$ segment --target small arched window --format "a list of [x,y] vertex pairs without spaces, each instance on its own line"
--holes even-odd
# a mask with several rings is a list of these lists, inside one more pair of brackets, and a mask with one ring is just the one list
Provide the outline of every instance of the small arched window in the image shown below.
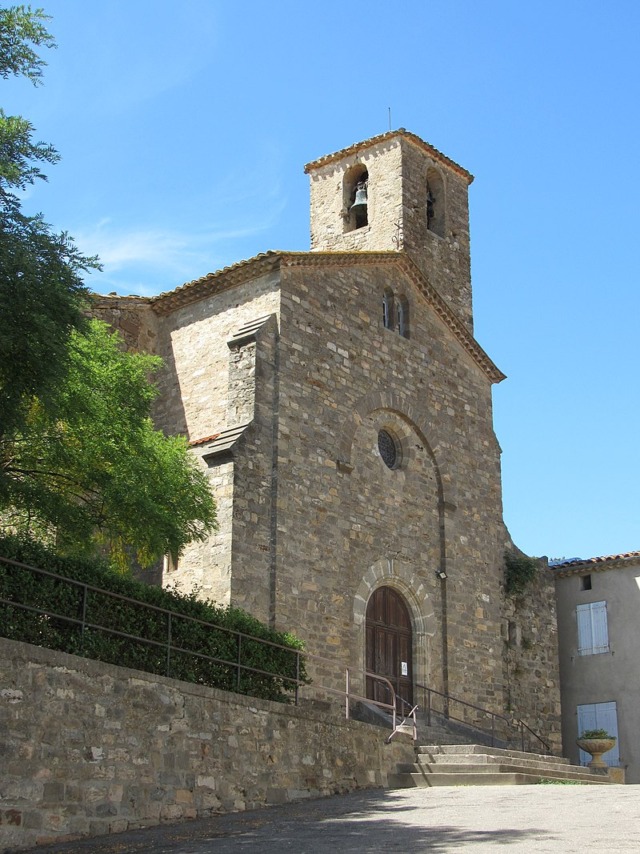
[[395,301],[395,328],[399,335],[405,338],[409,338],[409,306],[406,297],[400,296]]
[[393,293],[389,288],[384,290],[382,302],[382,316],[384,329],[394,329],[394,297]]
[[438,171],[433,168],[429,168],[427,172],[426,197],[426,206],[427,226],[428,230],[442,237],[445,235],[445,198],[444,183],[442,177]]
[[350,232],[368,225],[368,172],[362,164],[357,164],[345,174],[343,186],[343,210],[344,232]]

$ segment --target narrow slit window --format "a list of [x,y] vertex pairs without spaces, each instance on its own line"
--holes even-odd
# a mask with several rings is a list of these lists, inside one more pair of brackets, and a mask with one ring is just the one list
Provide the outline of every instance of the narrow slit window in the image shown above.
[[401,337],[408,338],[409,336],[409,310],[408,303],[405,297],[400,297],[395,302],[395,329]]
[[385,290],[383,295],[382,304],[382,319],[384,328],[389,329],[394,329],[394,299],[393,294],[390,290]]

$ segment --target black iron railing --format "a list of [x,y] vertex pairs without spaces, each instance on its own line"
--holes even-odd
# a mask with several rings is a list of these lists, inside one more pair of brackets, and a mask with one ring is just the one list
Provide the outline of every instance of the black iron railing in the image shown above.
[[551,747],[544,739],[520,719],[493,712],[481,707],[424,685],[419,684],[415,687],[424,694],[424,702],[420,705],[427,719],[427,725],[431,726],[434,717],[454,722],[489,737],[491,746],[497,746],[502,743],[512,747],[515,743],[524,751],[552,754]]
[[[389,702],[374,701],[353,690],[350,671],[336,661],[196,618],[75,579],[0,556],[0,563],[18,572],[31,573],[26,583],[12,585],[0,576],[0,636],[144,671],[269,699],[287,699],[282,691],[290,691],[297,706],[304,688],[304,698],[338,697],[343,701],[346,717],[350,718],[350,703],[365,700],[388,713],[393,733],[397,726],[395,690],[386,678],[370,672],[364,675],[385,685],[389,693]],[[146,614],[149,633],[145,635],[124,630],[91,617],[100,611],[92,608],[92,597],[106,597],[108,602],[126,604]],[[264,651],[279,651],[287,660],[286,669],[270,670],[254,666],[243,660],[245,650],[255,654],[256,646]],[[147,656],[125,648],[122,657],[114,656],[112,649],[96,648],[96,635],[119,639],[159,654]],[[194,626],[205,630],[206,637],[211,639],[208,653],[186,646],[178,640],[186,635],[185,626]],[[311,685],[305,674],[308,661],[329,672],[329,685],[317,680]],[[204,663],[202,668],[185,668],[196,671],[196,678],[186,678],[184,665],[176,667],[176,658],[185,657]],[[227,651],[233,648],[233,655],[211,654],[216,644]],[[65,604],[65,611],[45,601],[48,589],[50,598]],[[247,677],[255,677],[259,680],[256,692]],[[34,617],[16,621],[16,613]]]
[[[88,657],[163,675],[184,679],[183,670],[191,670],[197,678],[186,680],[251,694],[251,677],[257,677],[258,697],[292,692],[297,703],[299,687],[304,683],[304,653],[300,650],[161,607],[43,569],[0,557],[0,562],[17,571],[31,573],[26,595],[20,595],[20,588],[6,596],[8,584],[0,585],[0,635]],[[100,609],[90,608],[91,597],[99,597],[102,602],[126,604],[143,615],[149,627],[148,635],[131,632],[99,620]],[[46,606],[39,588],[46,582],[55,582],[55,590],[62,590],[59,600],[69,606],[65,609]],[[283,668],[270,670],[247,662],[258,651],[258,658],[268,658],[270,652],[279,651],[286,663]],[[197,627],[197,636],[201,638],[204,632],[209,641],[206,652],[181,643],[180,638],[187,638],[192,627]],[[114,660],[114,651],[95,638],[117,638],[134,644],[130,650],[121,645],[122,656]],[[16,621],[16,614],[30,614],[35,619]],[[174,667],[178,660],[196,662],[192,666]]]
[[[75,654],[158,674],[269,699],[287,699],[285,691],[291,693],[297,705],[302,686],[306,688],[305,695],[337,695],[344,698],[347,719],[351,701],[366,701],[389,713],[394,732],[408,720],[414,728],[416,707],[397,697],[389,680],[367,671],[363,678],[373,678],[384,684],[389,693],[389,702],[375,701],[351,690],[349,668],[344,669],[344,689],[336,687],[340,666],[336,661],[155,605],[75,579],[0,556],[0,563],[19,571],[32,573],[26,596],[6,595],[8,585],[0,585],[0,635]],[[421,705],[429,726],[434,715],[453,721],[488,735],[492,745],[516,733],[522,749],[533,744],[539,752],[551,753],[550,745],[521,720],[509,718],[418,683],[415,687],[425,695]],[[125,603],[142,611],[149,617],[150,635],[128,632],[95,619],[96,609],[89,607],[92,596],[103,597],[113,603]],[[56,586],[74,594],[59,597],[69,606],[66,613],[43,602],[38,579],[54,581]],[[96,643],[96,636],[120,639],[134,644],[134,654],[117,658]],[[267,669],[247,662],[256,655],[256,649],[284,654],[286,664],[277,669]],[[331,666],[330,686],[317,683],[310,687],[306,675],[306,662]],[[207,652],[190,647],[179,639],[189,636],[189,625],[205,631]],[[12,620],[16,613],[35,617],[25,632],[13,631]],[[183,676],[185,659],[201,664],[186,668],[194,677]],[[135,648],[156,651],[155,655],[136,654]],[[404,720],[397,725],[397,711]],[[488,725],[483,725],[479,718],[488,719]]]

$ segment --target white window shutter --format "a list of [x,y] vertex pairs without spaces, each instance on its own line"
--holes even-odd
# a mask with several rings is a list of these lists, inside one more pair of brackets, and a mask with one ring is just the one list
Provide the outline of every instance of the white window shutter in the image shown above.
[[602,601],[580,605],[576,606],[576,611],[578,634],[578,655],[588,655],[609,652],[607,616],[606,602]]
[[597,602],[592,604],[591,609],[593,645],[593,653],[601,653],[608,652],[609,648],[607,617],[606,602]]
[[591,627],[591,614],[588,605],[578,605],[576,609],[578,634],[578,655],[590,654],[592,650]]

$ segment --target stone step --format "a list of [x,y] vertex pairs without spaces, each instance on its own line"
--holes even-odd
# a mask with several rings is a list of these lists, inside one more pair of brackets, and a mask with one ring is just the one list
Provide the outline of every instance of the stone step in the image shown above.
[[513,785],[536,784],[543,780],[553,780],[589,784],[610,784],[612,780],[606,775],[598,775],[581,766],[573,766],[563,757],[543,756],[510,749],[491,748],[481,745],[432,744],[419,746],[416,750],[416,763],[398,765],[397,773],[389,776],[389,786],[396,788],[443,786],[494,785]]
[[421,763],[412,765],[404,764],[398,766],[399,773],[428,775],[429,774],[469,774],[520,773],[533,775],[541,778],[591,781],[594,776],[589,770],[576,766],[566,766],[554,767],[529,765],[519,762],[482,763],[471,763],[443,764],[431,764]]
[[532,755],[524,757],[512,757],[488,754],[440,754],[420,753],[416,756],[418,764],[449,765],[467,764],[484,765],[490,766],[507,762],[516,763],[524,767],[528,767],[534,770],[552,769],[560,771],[569,767],[568,761],[554,757],[540,757]]
[[428,754],[432,756],[443,755],[486,755],[507,757],[515,759],[536,759],[542,761],[547,760],[569,765],[569,760],[563,757],[552,756],[548,757],[541,754],[533,753],[512,749],[493,747],[477,744],[435,744],[420,744],[416,749],[417,754]]
[[446,744],[463,746],[469,744],[469,739],[462,735],[454,734],[444,728],[438,727],[423,728],[417,732],[420,743],[431,744]]
[[[545,779],[553,779],[546,775],[510,772],[502,773],[458,773],[448,774],[434,773],[424,775],[417,773],[407,775],[403,774],[389,775],[389,788],[400,788],[450,786],[486,786],[519,785],[534,785]],[[595,784],[608,784],[609,781],[605,778],[600,779],[594,775],[593,779],[580,782],[586,785]]]

